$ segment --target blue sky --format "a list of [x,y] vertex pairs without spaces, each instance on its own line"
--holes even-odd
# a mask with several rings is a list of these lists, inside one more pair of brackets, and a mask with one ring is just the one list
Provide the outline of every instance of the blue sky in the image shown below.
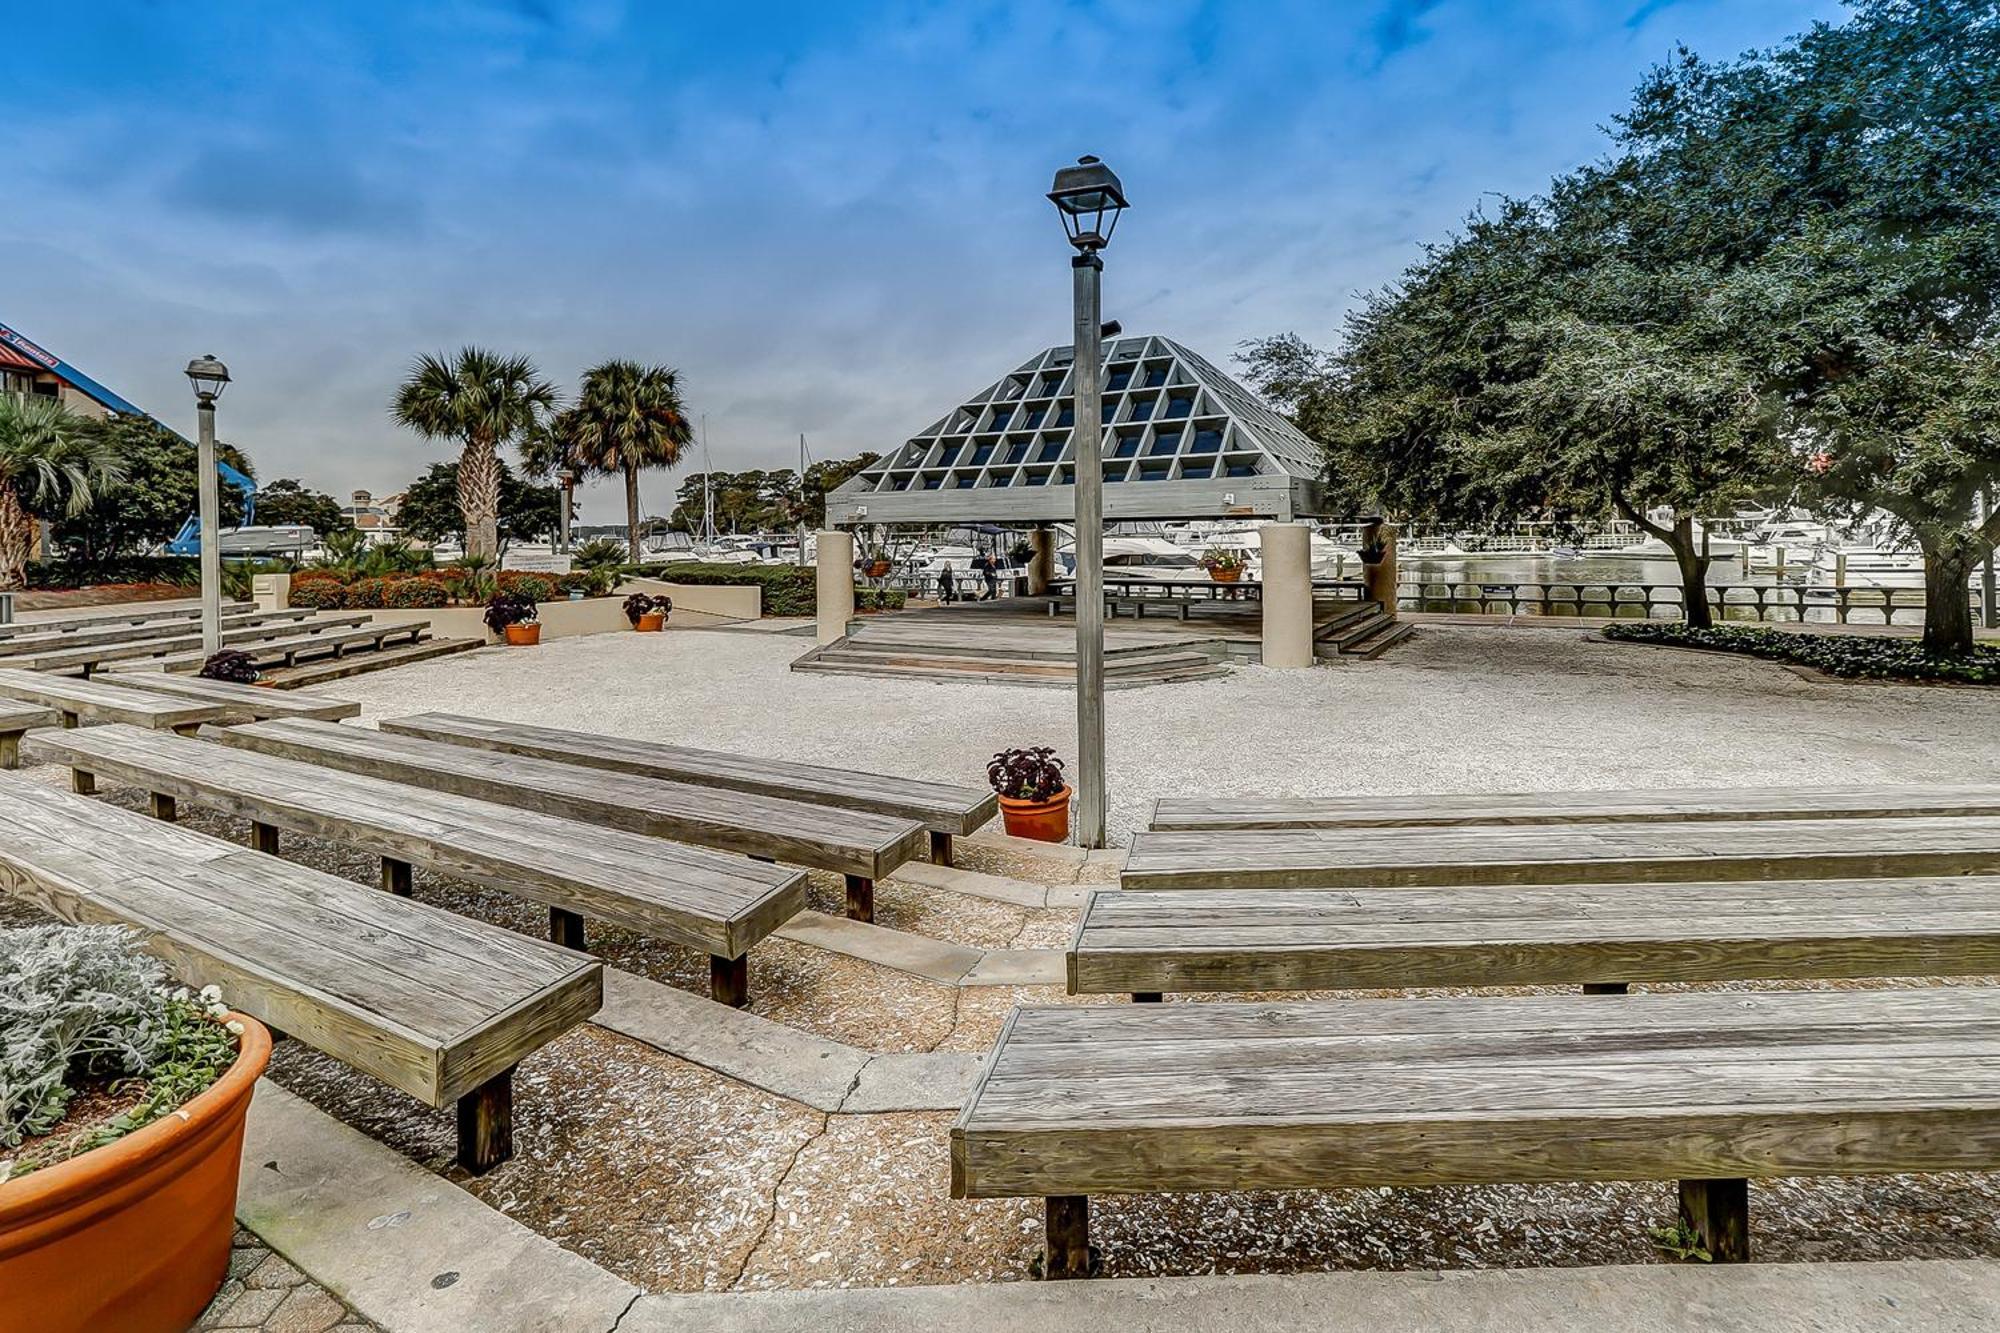
[[[1714,56],[1771,44],[1841,10],[1830,0],[1369,0],[1365,3],[655,3],[465,0],[444,3],[104,3],[46,11],[33,40],[0,48],[6,205],[0,219],[0,318],[176,425],[193,413],[179,366],[211,350],[233,368],[223,434],[250,448],[265,478],[296,474],[325,490],[396,489],[445,450],[397,429],[385,405],[412,355],[474,341],[529,355],[563,386],[605,356],[676,365],[720,468],[789,465],[802,430],[819,458],[887,448],[1040,347],[1067,339],[1068,251],[1044,193],[1056,165],[1094,151],[1121,173],[1134,204],[1107,255],[1106,310],[1131,332],[1163,332],[1225,364],[1241,339],[1289,329],[1325,341],[1358,292],[1379,285],[1488,195],[1526,192],[1605,149],[1601,131],[1645,69],[1683,42]],[[605,490],[586,500],[586,519],[617,518],[623,507]],[[649,508],[668,506],[679,473],[647,481]]]

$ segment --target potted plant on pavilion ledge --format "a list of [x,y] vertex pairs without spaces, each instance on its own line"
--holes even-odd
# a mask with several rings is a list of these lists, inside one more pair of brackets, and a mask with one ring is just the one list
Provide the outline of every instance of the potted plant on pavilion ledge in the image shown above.
[[996,754],[988,766],[989,782],[997,794],[1008,835],[1047,842],[1067,841],[1071,791],[1063,776],[1064,764],[1049,747],[1013,748]]
[[1240,581],[1245,565],[1244,555],[1237,551],[1211,546],[1202,554],[1201,561],[1212,581],[1231,583]]
[[540,629],[537,606],[533,598],[522,591],[496,593],[489,602],[483,619],[490,631],[512,646],[531,646],[539,643]]
[[8,1014],[8,1039],[0,1049],[0,1328],[12,1330],[118,1330],[122,1333],[182,1333],[221,1287],[229,1262],[246,1114],[271,1048],[269,1032],[255,1020],[224,1008],[215,989],[167,991],[162,963],[140,952],[138,936],[120,926],[42,926],[0,931],[0,1009]]
[[887,576],[893,568],[893,562],[886,549],[878,545],[870,545],[862,559],[862,569],[865,577],[879,579]]

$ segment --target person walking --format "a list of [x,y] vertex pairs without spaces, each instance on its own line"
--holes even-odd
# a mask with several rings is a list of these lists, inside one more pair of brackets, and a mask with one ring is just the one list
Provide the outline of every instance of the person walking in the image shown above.
[[982,600],[993,600],[997,598],[998,588],[998,566],[996,557],[989,553],[981,557],[981,573],[983,578],[985,591]]
[[948,605],[957,599],[955,575],[949,562],[944,562],[941,567],[938,577],[939,597],[940,603]]

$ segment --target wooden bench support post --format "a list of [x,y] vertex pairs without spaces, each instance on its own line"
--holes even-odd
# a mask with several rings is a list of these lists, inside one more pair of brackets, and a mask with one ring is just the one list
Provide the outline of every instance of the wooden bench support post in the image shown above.
[[201,728],[201,723],[195,723],[172,728],[175,735],[184,738],[198,738]]
[[1747,1179],[1682,1179],[1679,1183],[1679,1214],[1682,1225],[1691,1230],[1710,1253],[1713,1262],[1747,1262],[1749,1258]]
[[1083,1278],[1090,1276],[1090,1251],[1088,1235],[1088,1196],[1052,1196],[1045,1199],[1045,1237],[1044,1278],[1051,1280]]
[[954,863],[953,835],[933,830],[928,833],[931,863],[950,868]]
[[409,862],[383,857],[381,865],[381,880],[383,889],[397,896],[410,897],[413,891],[413,867]]
[[61,711],[60,716],[60,724],[63,729],[75,729],[80,726],[80,717],[78,713],[71,711]]
[[149,797],[150,812],[154,818],[167,822],[175,822],[177,815],[176,799],[171,795],[159,792],[150,792]]
[[278,826],[252,821],[250,844],[255,851],[276,856],[280,852],[279,832]]
[[458,1153],[458,1163],[473,1175],[482,1175],[512,1156],[511,1078],[514,1071],[510,1068],[458,1099],[456,1106]]
[[585,949],[585,921],[581,914],[552,906],[549,910],[550,922],[550,937],[552,941],[564,947],[581,951]]
[[1628,993],[1629,983],[1585,983],[1582,987],[1583,994],[1624,995]]
[[711,997],[716,1002],[738,1008],[748,1007],[748,993],[747,954],[732,958],[710,955]]
[[1163,1003],[1163,992],[1131,992],[1131,1000],[1135,1003]]
[[0,734],[0,769],[12,770],[19,768],[19,749],[21,733]]
[[849,919],[872,923],[874,917],[874,879],[850,874],[844,877],[846,890],[846,914]]
[[96,795],[96,787],[94,774],[82,769],[72,768],[72,791],[79,795]]

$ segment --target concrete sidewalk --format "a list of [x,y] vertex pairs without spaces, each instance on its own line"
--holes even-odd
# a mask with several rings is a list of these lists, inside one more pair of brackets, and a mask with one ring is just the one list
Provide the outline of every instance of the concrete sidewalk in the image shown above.
[[1646,1333],[1840,1333],[1887,1330],[1964,1333],[2000,1328],[2000,1264],[1982,1261],[1712,1267],[1669,1265],[1571,1269],[1336,1274],[1276,1277],[1228,1277],[641,1297],[618,1323],[620,1333],[920,1333],[1079,1333],[1207,1333]]

